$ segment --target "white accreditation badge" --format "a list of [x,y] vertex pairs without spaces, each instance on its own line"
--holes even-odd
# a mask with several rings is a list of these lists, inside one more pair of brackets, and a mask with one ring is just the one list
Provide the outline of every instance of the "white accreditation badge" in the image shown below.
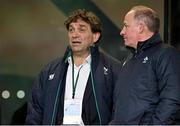
[[63,124],[73,124],[84,125],[84,124],[81,117],[82,109],[82,100],[80,99],[66,99],[64,102],[64,113]]

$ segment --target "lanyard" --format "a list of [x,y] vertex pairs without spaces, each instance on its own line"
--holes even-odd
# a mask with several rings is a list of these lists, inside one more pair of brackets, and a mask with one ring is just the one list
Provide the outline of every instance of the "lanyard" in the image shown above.
[[76,88],[77,87],[77,83],[79,78],[79,74],[81,69],[83,66],[83,64],[78,71],[78,73],[74,84],[74,62],[72,57],[72,62],[73,60],[72,65],[72,97],[74,100]]

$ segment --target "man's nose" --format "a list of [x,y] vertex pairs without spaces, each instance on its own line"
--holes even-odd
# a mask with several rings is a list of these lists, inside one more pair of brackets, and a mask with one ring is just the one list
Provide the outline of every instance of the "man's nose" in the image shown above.
[[76,37],[80,35],[79,34],[77,31],[73,31],[75,32],[72,32],[72,37]]
[[123,36],[124,35],[124,31],[123,28],[120,32],[120,35]]
[[119,34],[122,36],[123,34],[123,32],[121,30]]

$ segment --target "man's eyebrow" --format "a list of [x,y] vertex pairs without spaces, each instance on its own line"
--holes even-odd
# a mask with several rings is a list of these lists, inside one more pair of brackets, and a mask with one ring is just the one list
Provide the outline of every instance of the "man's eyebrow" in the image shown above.
[[82,24],[80,24],[80,27],[88,27],[86,25]]
[[129,26],[127,22],[124,22],[123,25],[128,26]]
[[[80,27],[87,27],[87,26],[83,24],[79,24]],[[69,27],[73,27],[74,26],[70,24]]]
[[123,24],[127,24],[127,22],[123,22]]

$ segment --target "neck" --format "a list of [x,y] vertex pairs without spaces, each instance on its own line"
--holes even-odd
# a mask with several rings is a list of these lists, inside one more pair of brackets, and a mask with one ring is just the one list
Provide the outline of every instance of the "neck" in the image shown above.
[[146,33],[142,34],[140,38],[141,38],[140,41],[145,41],[152,37],[154,33],[152,32],[144,32]]
[[80,66],[82,63],[83,65],[83,63],[87,57],[88,57],[90,53],[89,52],[84,54],[80,53],[82,54],[74,53],[73,56],[74,63],[76,66]]
[[152,37],[154,33],[152,32],[146,32],[144,33],[139,36],[139,40],[136,45],[135,48],[136,50],[137,48],[138,42],[143,42],[147,40]]

